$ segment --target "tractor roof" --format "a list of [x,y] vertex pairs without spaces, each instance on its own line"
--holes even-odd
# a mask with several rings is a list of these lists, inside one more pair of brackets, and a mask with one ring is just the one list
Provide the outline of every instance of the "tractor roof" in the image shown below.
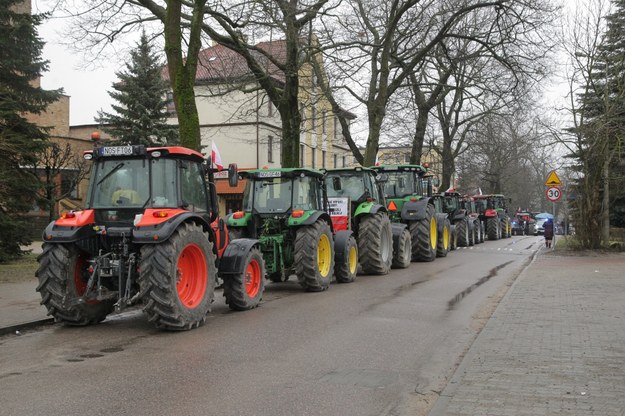
[[257,169],[241,171],[238,173],[244,178],[260,178],[285,177],[290,178],[300,176],[310,176],[319,178],[323,178],[324,172],[318,170],[306,168],[271,168],[269,169]]
[[341,168],[327,169],[326,172],[330,174],[330,173],[351,172],[368,172],[377,175],[377,174],[373,169],[357,166],[359,167],[347,167]]
[[373,166],[370,168],[380,172],[410,171],[415,171],[422,174],[427,172],[427,168],[423,166],[419,165],[405,164],[397,164],[395,165],[383,165]]
[[150,155],[154,157],[174,157],[201,162],[204,161],[204,157],[201,153],[191,149],[179,146],[147,147],[140,145],[124,145],[120,146],[102,146],[92,150],[83,151],[83,155],[91,155],[95,158],[117,158],[140,157]]
[[504,198],[506,197],[502,194],[487,194],[485,195],[473,195],[473,198],[476,199],[483,199],[500,198]]

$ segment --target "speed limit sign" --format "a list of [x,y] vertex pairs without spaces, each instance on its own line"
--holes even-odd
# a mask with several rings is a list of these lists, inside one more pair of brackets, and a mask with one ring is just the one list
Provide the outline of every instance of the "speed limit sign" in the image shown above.
[[556,202],[559,201],[562,196],[562,192],[560,188],[558,187],[550,187],[546,189],[546,196],[548,200],[552,202]]

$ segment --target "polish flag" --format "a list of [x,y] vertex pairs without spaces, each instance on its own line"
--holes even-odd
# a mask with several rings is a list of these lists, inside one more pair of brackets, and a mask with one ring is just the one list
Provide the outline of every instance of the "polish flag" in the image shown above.
[[217,166],[218,171],[221,171],[223,168],[223,166],[220,154],[215,143],[213,141],[212,143],[212,150],[211,155],[212,163]]

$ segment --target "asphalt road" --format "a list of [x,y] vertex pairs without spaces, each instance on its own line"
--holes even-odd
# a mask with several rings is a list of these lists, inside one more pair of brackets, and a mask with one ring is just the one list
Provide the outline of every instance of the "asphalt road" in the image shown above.
[[172,333],[154,330],[139,310],[110,317],[101,324],[85,328],[47,327],[15,337],[0,337],[0,415],[265,415],[269,416],[318,415],[425,415],[503,294],[543,242],[541,238],[532,236],[485,242],[472,248],[460,249],[431,263],[414,263],[406,270],[393,270],[388,276],[359,276],[354,284],[332,285],[326,293],[303,293],[296,283],[268,284],[261,307],[247,312],[231,312],[223,302],[220,290],[206,325],[190,332]]

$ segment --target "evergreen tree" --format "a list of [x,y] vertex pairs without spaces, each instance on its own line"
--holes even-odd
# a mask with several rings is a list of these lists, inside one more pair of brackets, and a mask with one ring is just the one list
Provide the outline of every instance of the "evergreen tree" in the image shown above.
[[135,50],[131,51],[131,61],[125,65],[127,70],[115,73],[119,79],[109,94],[118,104],[111,105],[115,113],[99,112],[97,121],[104,125],[102,129],[125,144],[143,144],[147,146],[169,144],[174,144],[178,142],[177,126],[165,124],[168,117],[165,97],[169,87],[167,83],[161,76],[162,65],[152,50],[144,31]]
[[578,98],[581,123],[576,132],[581,139],[582,145],[573,156],[580,162],[578,168],[583,175],[577,186],[577,191],[583,196],[575,201],[577,230],[585,245],[592,248],[598,248],[602,241],[607,244],[609,221],[608,216],[611,204],[607,203],[608,197],[613,202],[623,198],[623,190],[616,186],[608,186],[622,182],[623,170],[622,158],[625,141],[625,0],[613,0],[614,11],[606,17],[606,31],[602,40],[594,55],[588,57],[592,62],[591,70],[584,91]]
[[38,79],[47,69],[48,62],[41,59],[41,55],[44,42],[38,37],[37,28],[45,16],[18,11],[22,0],[3,0],[0,4],[0,263],[21,254],[20,245],[30,244],[26,224],[22,217],[23,213],[29,211],[34,202],[33,198],[39,187],[39,180],[27,170],[27,166],[36,165],[37,155],[47,144],[47,131],[28,120],[27,114],[40,114],[50,104],[59,99],[60,90],[46,91],[39,87]]

